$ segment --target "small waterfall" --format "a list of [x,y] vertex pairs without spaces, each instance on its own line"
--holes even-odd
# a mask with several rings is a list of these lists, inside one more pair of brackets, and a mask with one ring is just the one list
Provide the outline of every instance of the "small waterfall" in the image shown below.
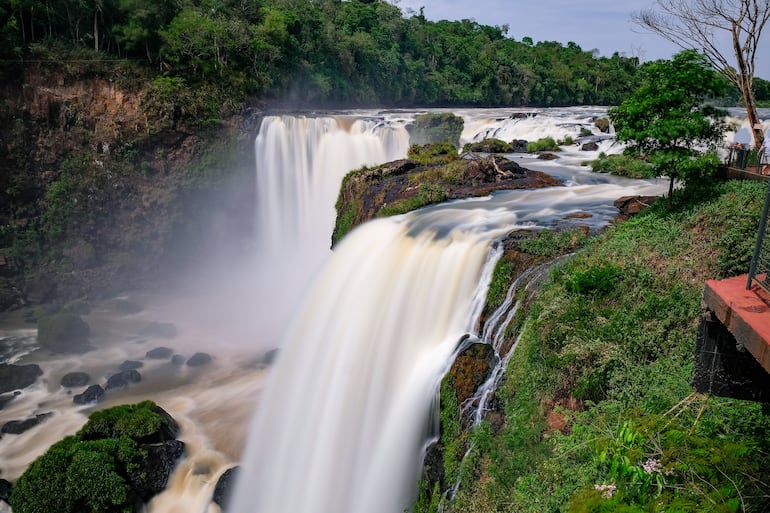
[[492,264],[487,237],[453,232],[439,238],[429,229],[411,237],[402,218],[370,221],[344,239],[314,285],[286,337],[281,354],[269,378],[249,438],[233,509],[234,513],[343,513],[347,512],[392,513],[403,511],[413,498],[419,476],[421,452],[430,423],[429,413],[435,390],[460,337],[474,328],[485,296]]

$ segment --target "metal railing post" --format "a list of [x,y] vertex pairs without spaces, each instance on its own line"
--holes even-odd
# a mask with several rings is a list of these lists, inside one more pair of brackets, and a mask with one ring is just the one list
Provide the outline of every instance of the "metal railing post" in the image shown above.
[[764,282],[757,280],[757,284],[761,286],[770,293],[770,283],[767,278],[770,268],[770,247],[765,252],[764,247],[765,238],[768,231],[768,219],[770,212],[770,180],[768,180],[768,188],[761,216],[756,243],[749,271],[747,286],[746,288],[750,289],[755,278],[759,274],[765,273],[766,277]]

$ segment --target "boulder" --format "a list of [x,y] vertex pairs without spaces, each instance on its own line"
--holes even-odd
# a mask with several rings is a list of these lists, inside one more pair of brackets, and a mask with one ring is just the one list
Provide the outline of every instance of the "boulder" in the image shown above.
[[175,440],[179,433],[179,427],[176,421],[164,410],[156,404],[150,401],[144,401],[133,405],[123,405],[96,412],[89,417],[89,421],[77,434],[84,440],[95,440],[107,438],[118,438],[122,436],[129,436],[138,443],[150,445],[161,444],[166,441]]
[[628,216],[640,213],[642,211],[654,203],[659,198],[656,196],[638,196],[624,196],[614,201],[614,206],[620,210],[622,214]]
[[156,337],[171,339],[177,336],[177,329],[174,324],[170,323],[151,322],[139,330],[139,335],[143,336]]
[[261,363],[268,365],[272,365],[277,357],[279,353],[279,349],[275,348],[268,351],[262,356]]
[[88,387],[83,393],[73,396],[73,401],[75,404],[79,404],[83,405],[87,404],[98,403],[105,399],[105,391],[99,384],[95,384]]
[[4,395],[0,395],[0,410],[3,410],[6,404],[13,400],[16,396],[15,394],[2,394]]
[[174,354],[171,358],[171,364],[176,366],[180,366],[184,364],[185,362],[185,358],[183,355],[179,354]]
[[4,479],[0,479],[0,500],[4,501],[4,502],[8,503],[11,494],[12,486],[10,482]]
[[133,369],[121,371],[120,373],[110,376],[105,387],[105,391],[124,389],[131,383],[136,383],[141,381],[141,376],[139,372]]
[[17,435],[25,432],[41,423],[51,416],[51,413],[46,413],[42,414],[39,414],[33,417],[22,420],[13,420],[5,423],[0,430],[3,434],[13,434]]
[[603,133],[609,133],[610,127],[610,122],[608,118],[604,117],[595,120],[594,125]]
[[140,361],[131,360],[127,360],[120,364],[119,368],[121,371],[134,370],[141,368],[144,364]]
[[41,368],[36,364],[17,365],[13,364],[0,364],[0,393],[3,393],[25,388],[33,384],[42,373]]
[[173,349],[166,347],[157,347],[147,352],[145,356],[151,359],[168,359],[173,353]]
[[457,116],[452,113],[429,113],[416,116],[413,124],[406,128],[410,131],[410,144],[415,144],[422,145],[447,141],[458,147],[460,138],[464,125],[464,121],[462,117]]
[[71,372],[64,375],[61,379],[60,383],[62,387],[69,388],[78,387],[87,385],[90,381],[90,377],[87,373],[83,372]]
[[38,320],[38,341],[45,348],[56,353],[82,353],[87,351],[91,348],[89,344],[90,327],[77,313],[61,311],[59,312],[40,316]]
[[203,352],[197,352],[191,357],[187,360],[186,365],[190,367],[198,367],[210,364],[213,358],[208,354]]
[[142,500],[147,501],[165,489],[169,478],[175,467],[177,460],[185,453],[185,444],[179,440],[173,439],[154,444],[143,444],[139,447],[146,452],[146,457],[143,462],[135,467],[129,467],[127,478],[133,489]]
[[509,153],[513,152],[513,146],[507,142],[494,138],[489,138],[473,143],[469,143],[464,146],[463,151],[468,152],[497,153]]
[[223,512],[228,510],[230,499],[239,471],[240,467],[233,467],[228,469],[219,477],[213,493],[212,501],[218,505]]
[[538,154],[537,158],[541,160],[554,160],[558,158],[559,157],[555,154],[550,152],[542,152]]
[[512,151],[516,153],[527,153],[528,151],[527,146],[528,148],[529,141],[521,139],[511,141]]
[[581,151],[597,151],[599,148],[599,144],[593,141],[591,141],[581,145]]

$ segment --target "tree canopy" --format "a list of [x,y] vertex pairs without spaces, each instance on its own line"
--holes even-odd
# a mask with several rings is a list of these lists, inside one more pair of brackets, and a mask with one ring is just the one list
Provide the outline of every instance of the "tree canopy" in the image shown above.
[[669,200],[670,205],[675,180],[680,179],[686,183],[697,180],[715,169],[718,162],[713,151],[723,138],[726,126],[722,118],[726,113],[704,102],[708,98],[723,95],[725,83],[711,67],[703,55],[691,50],[687,50],[677,54],[671,61],[657,61],[645,67],[643,82],[639,89],[617,107],[609,110],[609,115],[615,126],[617,140],[630,142],[629,149],[649,159],[654,175],[670,177]]

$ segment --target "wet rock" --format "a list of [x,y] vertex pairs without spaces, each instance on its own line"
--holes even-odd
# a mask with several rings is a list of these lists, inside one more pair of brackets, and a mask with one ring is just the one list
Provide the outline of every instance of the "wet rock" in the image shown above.
[[511,141],[512,151],[516,153],[528,153],[527,147],[528,149],[528,141],[523,139],[519,139]]
[[174,324],[170,323],[151,322],[139,330],[139,335],[144,336],[165,338],[169,339],[177,337],[177,329]]
[[98,403],[105,399],[105,391],[100,385],[96,384],[88,387],[83,393],[73,396],[73,401],[75,404],[79,404],[83,405],[87,404]]
[[225,471],[218,480],[213,493],[212,501],[218,505],[219,505],[222,511],[227,511],[232,493],[240,468],[241,467],[232,467]]
[[105,387],[105,391],[123,389],[132,383],[136,383],[141,381],[141,376],[139,372],[133,369],[121,371],[120,373],[110,376]]
[[45,421],[47,418],[51,416],[51,413],[43,413],[45,414],[40,414],[33,417],[22,420],[13,420],[5,423],[0,430],[3,434],[12,434],[16,435],[21,434]]
[[609,133],[610,126],[610,122],[608,118],[604,117],[602,117],[595,120],[594,125],[603,133]]
[[538,154],[537,158],[541,160],[554,160],[558,158],[559,157],[555,154],[550,152],[542,152]]
[[12,486],[10,482],[4,479],[0,479],[0,500],[4,501],[4,502],[8,503],[12,489]]
[[25,388],[33,384],[42,373],[41,368],[36,364],[17,365],[11,364],[0,364],[0,393],[3,393]]
[[620,210],[623,215],[632,215],[637,214],[644,210],[654,203],[659,198],[656,196],[640,196],[624,196],[614,201],[614,206]]
[[0,395],[0,410],[3,410],[6,404],[7,404],[15,398],[15,394],[3,394],[5,395]]
[[120,364],[119,368],[121,371],[134,370],[141,368],[144,364],[140,361],[131,360],[127,360]]
[[438,483],[439,490],[445,490],[445,478],[443,456],[444,449],[439,442],[433,442],[427,447],[423,467],[423,473],[424,477],[427,481],[428,486],[427,490],[433,490]]
[[90,377],[87,373],[83,372],[71,372],[64,375],[61,379],[60,383],[62,387],[69,388],[78,387],[87,385],[90,381]]
[[596,151],[600,148],[599,147],[598,143],[597,143],[593,141],[585,143],[580,147],[581,151]]
[[452,385],[459,403],[461,404],[473,397],[478,387],[486,381],[497,362],[497,357],[492,347],[488,344],[477,342],[471,344],[458,355],[449,372],[452,379]]
[[173,349],[166,347],[157,347],[147,352],[145,356],[151,359],[166,359],[170,358],[173,353]]
[[129,468],[127,478],[135,492],[146,502],[151,498],[165,489],[169,478],[175,467],[178,459],[185,453],[185,444],[179,440],[173,439],[154,444],[144,444],[139,447],[146,452],[146,459],[136,468]]
[[209,354],[202,352],[197,352],[191,357],[187,360],[186,365],[192,367],[198,367],[207,365],[211,363],[212,358]]
[[89,342],[90,332],[90,327],[77,313],[61,311],[56,313],[40,316],[38,322],[38,340],[43,347],[55,353],[83,353],[91,349]]

